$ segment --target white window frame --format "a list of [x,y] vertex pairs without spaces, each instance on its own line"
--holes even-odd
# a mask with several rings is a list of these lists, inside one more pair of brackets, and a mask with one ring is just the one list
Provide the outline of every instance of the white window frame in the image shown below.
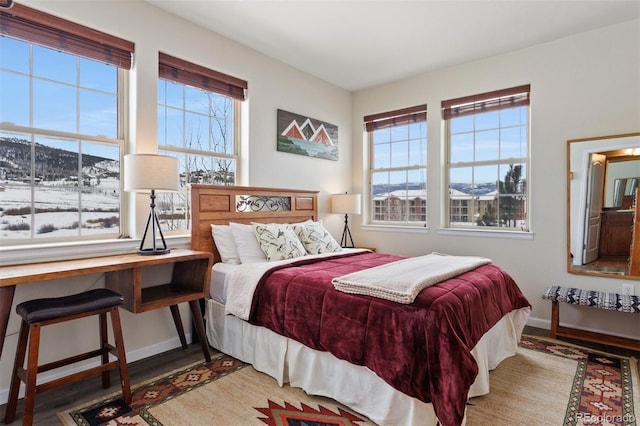
[[[121,165],[127,145],[124,136],[126,132],[126,125],[125,114],[128,95],[128,83],[129,71],[117,67],[117,138],[115,139],[99,136],[67,132],[29,126],[23,126],[5,122],[0,122],[0,132],[22,135],[33,144],[36,137],[48,137],[86,142],[95,142],[110,145],[118,148],[120,156],[119,161]],[[15,239],[2,239],[0,246],[4,247],[25,246],[38,246],[61,243],[79,243],[97,240],[118,239],[127,228],[128,206],[122,190],[122,174],[120,174],[119,228],[117,232],[85,235],[58,237],[35,237]],[[29,45],[30,62],[33,60],[33,42],[18,40]],[[34,78],[43,79],[33,75],[33,66],[30,64],[28,77],[31,85]],[[34,228],[35,222],[32,214],[30,221],[31,233],[36,232]],[[30,90],[29,108],[33,111],[33,96]],[[32,191],[31,201],[32,207],[34,202],[33,185],[31,185]],[[72,53],[66,53],[77,57],[81,57]],[[78,88],[76,84],[68,85]],[[4,72],[15,72],[9,69]],[[34,165],[32,157],[32,169]],[[82,112],[77,110],[78,115]]]
[[[235,185],[238,180],[238,168],[240,164],[239,154],[241,101],[230,98],[232,105],[232,129],[233,135],[231,142],[233,145],[231,154],[220,152],[201,150],[173,145],[161,144],[158,145],[158,152],[162,154],[178,157],[179,158],[184,155],[194,155],[213,159],[230,160],[234,161],[234,180],[231,184]],[[185,207],[184,211],[186,228],[173,230],[168,229],[164,232],[168,235],[184,235],[189,234],[191,225],[188,219],[190,215],[189,182],[183,182],[181,177],[181,187],[182,196],[185,197]],[[189,86],[183,83],[176,83],[159,77],[158,84],[162,83],[180,85],[184,87]],[[196,88],[194,90],[201,90],[215,96],[226,96],[215,92]],[[183,114],[183,118],[186,111],[185,99],[183,97],[183,106],[180,110]],[[164,197],[170,198],[172,194],[161,194],[157,195],[160,200]],[[186,128],[186,123],[183,122],[183,128]],[[201,182],[204,183],[213,183],[211,182]]]
[[[418,228],[426,228],[428,219],[427,214],[427,206],[428,202],[426,193],[428,160],[427,159],[427,106],[422,104],[418,106],[372,115],[364,117],[366,137],[369,150],[368,163],[368,193],[365,199],[368,203],[366,222],[367,226],[387,226],[397,228],[401,227]],[[420,138],[411,138],[410,131],[407,127],[407,138],[402,140],[407,142],[407,158],[411,152],[410,141],[415,140],[424,140],[423,148],[424,158],[416,164],[409,164],[405,166],[375,167],[376,162],[375,158],[374,135],[376,131],[387,131],[393,127],[405,127],[417,122],[424,123],[424,135]],[[374,179],[374,174],[382,172],[384,173],[405,172],[409,173],[413,171],[421,172],[424,176],[424,190],[414,198],[408,191],[398,197],[388,197],[387,201],[392,198],[399,201],[400,214],[406,217],[402,220],[392,220],[376,219],[376,201],[373,193]],[[413,213],[409,210],[414,208],[412,201],[420,198],[423,202],[422,211],[418,220],[408,220]],[[401,139],[390,143],[401,143]]]
[[[443,112],[446,104],[452,110],[458,108],[462,110],[475,111],[466,115],[474,117],[474,128],[470,133],[474,135],[475,141],[475,116],[486,112],[485,107],[489,110],[505,110],[513,99],[519,99],[522,104],[514,106],[520,108],[526,108],[526,157],[498,158],[494,160],[470,161],[452,163],[451,156],[452,147],[451,136],[451,120],[456,118],[445,115],[444,119],[445,139],[446,163],[443,180],[443,204],[444,208],[443,221],[444,230],[455,231],[457,230],[499,234],[514,233],[531,234],[530,162],[531,142],[531,121],[529,101],[530,86],[526,85],[467,97],[443,102]],[[475,226],[475,224],[452,224],[451,215],[452,203],[450,182],[451,170],[457,168],[465,168],[483,166],[507,166],[512,165],[524,165],[526,171],[521,177],[521,183],[525,188],[524,194],[525,199],[524,204],[525,214],[524,219],[519,226],[512,227],[498,226]],[[472,211],[479,211],[478,206],[489,201],[479,199],[486,196],[479,196],[469,195],[470,204],[466,207]],[[499,131],[510,126],[499,126],[495,130]],[[521,97],[526,93],[526,101]],[[499,204],[499,194],[495,202]]]

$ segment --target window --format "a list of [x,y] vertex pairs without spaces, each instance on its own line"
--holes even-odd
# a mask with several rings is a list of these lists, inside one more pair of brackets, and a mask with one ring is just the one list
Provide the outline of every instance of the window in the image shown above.
[[448,189],[447,198],[449,227],[481,227],[525,231],[529,229],[527,185],[529,138],[529,101],[530,85],[521,86],[442,102],[443,114],[446,124],[448,164]]
[[237,159],[239,110],[240,102],[245,99],[247,85],[245,81],[160,53],[160,63],[158,93],[158,140],[160,153],[177,157],[180,162],[181,192],[175,193],[158,193],[157,204],[158,215],[163,227],[168,230],[181,231],[188,229],[190,214],[188,184],[195,183],[226,185],[235,185]]
[[120,159],[123,148],[124,129],[120,119],[124,94],[122,81],[131,65],[133,44],[128,42],[14,3],[12,9],[0,10],[0,90],[2,94],[0,101],[0,196],[1,200],[0,239],[3,245],[119,236],[120,232]]
[[417,225],[426,226],[426,199],[427,147],[427,115],[426,104],[413,107],[363,117],[368,135],[370,150],[370,167],[369,171],[370,191],[370,222],[374,224]]

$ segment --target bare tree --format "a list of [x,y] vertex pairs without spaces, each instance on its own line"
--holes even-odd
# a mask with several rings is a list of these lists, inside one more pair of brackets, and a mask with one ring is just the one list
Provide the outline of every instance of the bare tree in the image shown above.
[[504,181],[499,182],[499,211],[501,222],[507,227],[515,227],[519,218],[519,214],[523,200],[518,197],[515,197],[515,194],[521,194],[521,178],[522,166],[510,164],[508,170],[505,175]]
[[188,229],[191,209],[187,184],[200,183],[224,185],[231,185],[235,183],[234,160],[216,157],[217,153],[227,153],[233,142],[232,126],[228,121],[233,119],[232,109],[234,103],[233,99],[213,93],[206,92],[207,96],[209,122],[206,129],[201,129],[199,120],[193,120],[185,124],[183,137],[186,152],[179,154],[183,169],[181,180],[182,189],[179,193],[164,194],[161,210],[161,219],[165,220],[166,226],[168,230]]

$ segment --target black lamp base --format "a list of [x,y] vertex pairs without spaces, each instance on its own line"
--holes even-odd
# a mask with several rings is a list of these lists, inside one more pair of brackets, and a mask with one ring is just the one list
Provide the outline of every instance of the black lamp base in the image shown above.
[[137,251],[138,255],[144,255],[142,256],[153,255],[159,255],[166,254],[170,253],[171,249],[168,248],[164,249],[159,248],[153,249],[154,248],[150,248],[146,249],[140,249]]
[[[145,229],[138,251],[137,250],[138,255],[160,255],[170,253],[170,249],[168,248],[160,227],[160,224],[155,209],[155,191],[151,190],[150,200],[151,198],[150,210]],[[144,248],[148,233],[150,227],[151,229],[152,248]],[[156,242],[156,234],[158,234],[162,242],[162,247],[157,247]]]
[[348,226],[348,214],[345,214],[345,223],[341,241],[341,247],[346,248],[354,248],[354,245],[350,230]]

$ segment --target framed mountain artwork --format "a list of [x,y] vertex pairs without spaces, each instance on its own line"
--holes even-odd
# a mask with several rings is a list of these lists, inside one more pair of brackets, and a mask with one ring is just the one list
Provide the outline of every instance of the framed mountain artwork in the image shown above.
[[309,117],[278,109],[277,112],[277,151],[284,152],[337,161],[339,157],[338,142],[338,126]]

